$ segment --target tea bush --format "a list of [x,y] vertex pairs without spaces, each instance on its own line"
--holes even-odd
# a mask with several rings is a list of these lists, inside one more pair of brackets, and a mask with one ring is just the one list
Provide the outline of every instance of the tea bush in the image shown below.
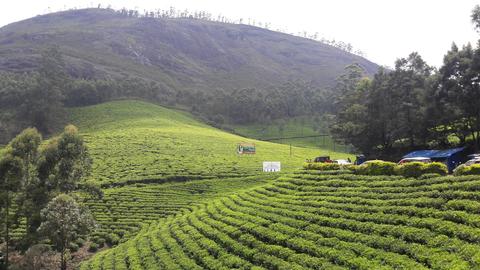
[[354,171],[356,174],[363,175],[393,175],[395,174],[395,170],[396,164],[392,162],[390,162],[379,160],[372,160],[355,167],[354,166]]
[[112,269],[111,265],[115,265],[114,269],[467,269],[480,269],[480,176],[446,176],[412,179],[399,176],[337,175],[322,174],[315,171],[306,170],[282,176],[275,181],[211,200],[193,207],[190,211],[155,222],[136,236],[114,248],[98,254],[80,266],[80,270]]

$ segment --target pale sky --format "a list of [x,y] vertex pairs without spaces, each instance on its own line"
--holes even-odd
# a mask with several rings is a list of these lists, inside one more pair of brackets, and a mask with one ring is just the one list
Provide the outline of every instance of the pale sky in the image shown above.
[[144,9],[166,9],[173,5],[176,9],[203,10],[216,15],[222,14],[232,19],[244,18],[244,21],[250,18],[263,23],[267,22],[271,24],[273,29],[285,29],[293,33],[304,31],[311,33],[318,32],[321,37],[348,42],[365,53],[367,58],[381,65],[393,66],[395,59],[406,56],[413,51],[418,51],[429,65],[441,66],[443,56],[451,46],[452,42],[462,45],[468,42],[476,43],[480,36],[474,29],[470,21],[471,11],[476,4],[480,4],[480,0],[459,0],[455,1],[437,0],[405,0],[401,1],[373,0],[279,0],[275,1],[247,0],[234,1],[218,0],[114,0],[107,1],[99,0],[0,0],[0,26],[41,14],[75,7],[80,8],[97,6],[100,2],[103,6],[110,5],[114,8],[137,8],[140,12]]

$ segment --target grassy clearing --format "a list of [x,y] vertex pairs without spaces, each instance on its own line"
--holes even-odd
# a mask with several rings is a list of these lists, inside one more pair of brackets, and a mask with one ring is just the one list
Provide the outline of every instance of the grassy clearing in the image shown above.
[[[286,145],[257,141],[224,132],[201,123],[185,113],[168,109],[145,102],[135,101],[116,101],[93,106],[71,109],[71,122],[78,126],[87,143],[93,158],[93,172],[90,179],[107,186],[121,183],[148,182],[161,182],[168,179],[186,178],[231,177],[257,174],[262,170],[262,161],[281,161],[283,169],[287,171],[300,167],[306,158],[310,158],[323,154],[330,154],[333,158],[349,157],[350,155],[333,151],[293,147],[290,157],[290,147]],[[250,156],[238,156],[235,151],[238,142],[254,142],[257,147],[257,154]]]
[[[329,134],[328,129],[325,122],[322,121],[320,117],[296,117],[298,118],[276,120],[269,124],[236,125],[232,127],[235,132],[244,136],[252,138],[261,139],[288,137],[314,136],[322,134]],[[327,149],[331,151],[348,153],[351,149],[348,147],[343,145],[335,144],[330,135],[325,137],[313,138],[287,139],[273,141],[277,143],[290,144],[295,146],[322,149]]]
[[306,269],[480,269],[480,177],[442,177],[423,179],[411,179],[394,176],[323,175],[316,172],[302,172],[283,177],[273,183],[213,200],[206,204],[195,207],[191,212],[168,218],[141,231],[139,235],[113,249],[100,253],[82,265],[81,269]]

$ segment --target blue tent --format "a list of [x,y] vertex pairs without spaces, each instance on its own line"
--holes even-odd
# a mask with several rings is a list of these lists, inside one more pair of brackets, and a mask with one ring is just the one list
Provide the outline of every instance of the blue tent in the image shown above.
[[444,150],[421,150],[415,151],[403,156],[403,158],[426,157],[431,159],[434,161],[442,162],[446,164],[448,168],[449,172],[452,172],[457,166],[466,161],[465,147],[459,147],[461,148],[456,148]]

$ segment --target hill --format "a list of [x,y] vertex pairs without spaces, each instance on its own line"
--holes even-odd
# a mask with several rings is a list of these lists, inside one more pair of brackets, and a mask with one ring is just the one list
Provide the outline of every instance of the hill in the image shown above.
[[276,143],[289,144],[302,147],[327,149],[339,152],[350,152],[352,147],[336,144],[333,140],[329,131],[327,122],[319,117],[301,116],[284,119],[278,119],[267,124],[253,123],[255,124],[233,125],[229,127],[236,133],[246,137],[264,140],[270,140]]
[[78,77],[101,77],[109,74],[119,78],[126,74],[156,81],[168,89],[208,90],[221,88],[229,91],[237,88],[260,87],[277,85],[286,81],[302,79],[314,82],[322,86],[332,85],[336,77],[342,73],[345,66],[354,63],[360,64],[371,75],[378,69],[377,65],[363,58],[322,43],[260,28],[246,25],[230,24],[204,20],[181,18],[141,18],[124,16],[109,9],[85,9],[66,11],[39,16],[0,28],[0,70],[20,71],[33,70],[36,66],[40,50],[49,44],[58,44],[65,55],[71,74]]
[[324,175],[313,172],[301,172],[283,177],[273,183],[211,201],[205,205],[199,206],[189,213],[177,216],[152,225],[133,239],[113,249],[101,253],[82,265],[81,269],[230,269],[440,269],[478,269],[480,265],[480,249],[478,204],[476,192],[480,184],[479,177],[439,177],[420,180],[384,176]]
[[[187,113],[169,109],[141,101],[116,101],[97,105],[71,109],[70,114],[71,122],[78,126],[90,150],[93,161],[93,172],[90,179],[105,186],[128,184],[138,182],[144,183],[217,177],[247,176],[259,173],[262,169],[262,161],[281,161],[283,170],[289,171],[301,166],[305,159],[312,158],[321,154],[331,154],[334,158],[347,157],[351,155],[327,150],[318,150],[310,148],[294,147],[290,150],[289,146],[280,144],[258,141],[235,135],[213,128],[194,119]],[[250,142],[256,145],[257,154],[240,156],[236,152],[237,144],[243,142]]]

